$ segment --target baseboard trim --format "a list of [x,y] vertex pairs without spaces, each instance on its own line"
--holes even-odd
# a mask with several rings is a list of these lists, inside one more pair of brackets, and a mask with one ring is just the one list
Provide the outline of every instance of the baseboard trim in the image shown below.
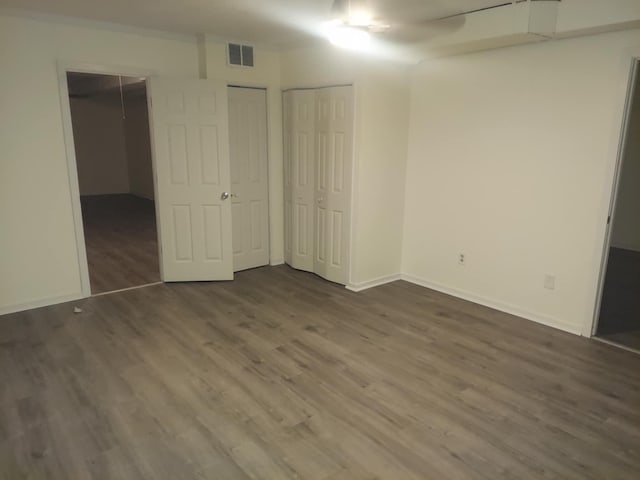
[[270,260],[269,266],[276,266],[285,264],[285,260],[283,259],[273,259],[275,260]]
[[401,274],[394,274],[376,278],[368,281],[355,283],[351,283],[345,286],[347,289],[354,292],[359,292],[375,287],[379,286],[396,281],[401,279]]
[[401,279],[410,283],[437,291],[478,304],[531,321],[566,332],[581,336],[582,332],[581,326],[574,326],[553,318],[537,314],[524,310],[512,305],[507,304],[490,299],[468,292],[446,286],[417,277],[410,275],[402,274]]
[[19,312],[53,305],[78,300],[84,298],[80,292],[76,294],[49,298],[21,304],[4,307],[0,307],[0,316],[6,315]]

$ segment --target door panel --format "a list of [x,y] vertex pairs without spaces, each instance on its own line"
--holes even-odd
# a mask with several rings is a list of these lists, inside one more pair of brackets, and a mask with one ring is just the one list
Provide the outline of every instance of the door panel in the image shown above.
[[227,93],[225,84],[209,80],[175,79],[155,77],[150,79],[148,91],[150,110],[152,144],[157,185],[156,205],[161,256],[161,274],[164,281],[233,280],[231,240],[231,202],[221,199],[222,192],[230,190],[228,134]]
[[269,264],[269,225],[268,180],[267,123],[266,94],[265,90],[233,87],[228,87],[229,107],[232,195],[233,211],[232,219],[233,225],[233,267],[235,272]]
[[314,261],[314,271],[325,278],[338,283],[346,284],[348,280],[348,259],[350,208],[349,187],[351,182],[353,139],[353,103],[351,87],[333,87],[319,90],[317,96],[316,130],[317,134],[315,195],[316,238]]
[[285,257],[288,264],[295,268],[308,271],[313,271],[314,216],[313,212],[314,190],[314,168],[315,92],[310,90],[284,92],[285,116],[285,222],[285,234],[288,243],[285,244]]

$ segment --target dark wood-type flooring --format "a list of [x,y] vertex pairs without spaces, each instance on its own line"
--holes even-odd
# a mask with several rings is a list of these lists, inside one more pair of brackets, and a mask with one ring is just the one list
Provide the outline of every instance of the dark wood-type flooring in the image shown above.
[[615,248],[611,248],[609,256],[598,324],[598,336],[623,345],[640,350],[640,252]]
[[82,212],[91,288],[93,294],[106,292],[143,285],[160,281],[158,247],[154,203],[149,200],[127,194],[115,195],[85,196],[81,197]]
[[[0,317],[0,479],[316,479],[321,480],[377,479],[407,480],[498,479],[637,479],[640,471],[640,355],[568,334],[400,281],[357,294],[313,276],[282,266],[239,272],[234,282],[158,285]],[[84,313],[72,314],[74,305],[81,305]]]

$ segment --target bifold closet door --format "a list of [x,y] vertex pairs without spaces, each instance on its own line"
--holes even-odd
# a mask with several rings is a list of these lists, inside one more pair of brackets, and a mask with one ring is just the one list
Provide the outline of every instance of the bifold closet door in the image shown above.
[[285,178],[285,260],[291,266],[300,270],[313,271],[314,267],[314,179],[315,123],[315,106],[316,94],[314,90],[295,90],[283,93],[284,122]]
[[232,219],[233,271],[239,271],[269,264],[269,214],[268,189],[267,109],[265,90],[236,87],[228,87],[231,191]]
[[333,282],[344,284],[348,283],[353,145],[353,94],[351,86],[289,91],[283,95],[285,160],[285,260],[291,267],[313,272]]
[[348,266],[350,220],[353,144],[353,107],[352,86],[318,89],[316,96],[316,106],[315,185],[315,223],[314,262],[313,271],[324,278],[337,283],[346,284],[348,280]]

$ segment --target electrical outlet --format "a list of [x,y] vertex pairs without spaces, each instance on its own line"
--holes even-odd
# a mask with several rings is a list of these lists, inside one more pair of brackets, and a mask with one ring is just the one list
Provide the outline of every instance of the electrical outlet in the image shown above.
[[466,257],[465,259],[465,254],[461,253],[459,254],[458,263],[461,265],[465,265]]
[[544,288],[550,290],[555,290],[556,277],[552,275],[547,274],[544,278]]

